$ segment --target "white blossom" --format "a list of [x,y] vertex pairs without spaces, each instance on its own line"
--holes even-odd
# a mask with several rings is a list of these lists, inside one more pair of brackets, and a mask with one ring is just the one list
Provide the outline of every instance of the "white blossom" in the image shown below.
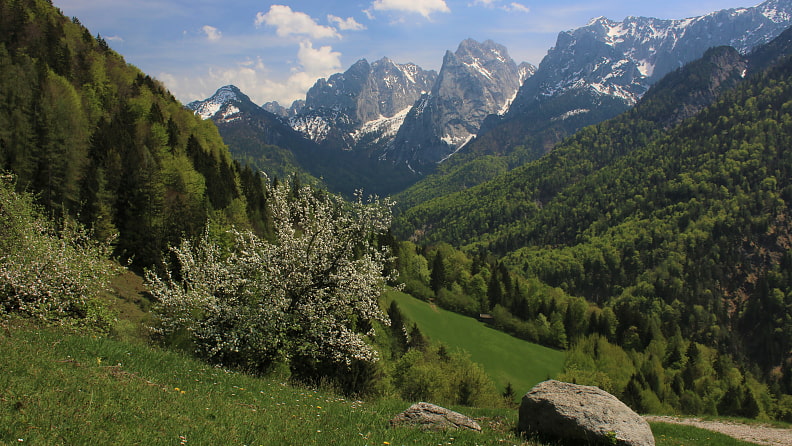
[[188,333],[199,352],[223,362],[235,362],[248,367],[263,368],[275,361],[286,360],[296,355],[349,364],[352,360],[377,361],[377,351],[367,343],[368,328],[373,321],[389,324],[387,316],[379,307],[377,300],[388,277],[383,276],[384,265],[390,260],[390,253],[373,244],[371,236],[389,228],[391,203],[374,198],[364,201],[360,192],[351,204],[329,193],[305,187],[295,191],[288,182],[279,186],[268,186],[267,194],[275,228],[273,240],[264,240],[247,231],[231,231],[234,245],[227,253],[211,239],[208,230],[198,242],[185,241],[171,249],[174,260],[160,276],[149,270],[145,277],[158,304],[159,332],[163,334]]
[[15,192],[13,182],[0,178],[0,314],[21,314],[58,323],[76,323],[105,329],[109,323],[109,313],[97,302],[98,295],[108,290],[110,279],[118,267],[109,260],[111,248],[109,241],[99,242],[93,240],[84,228],[67,220],[60,229],[41,215],[29,194],[19,194]]

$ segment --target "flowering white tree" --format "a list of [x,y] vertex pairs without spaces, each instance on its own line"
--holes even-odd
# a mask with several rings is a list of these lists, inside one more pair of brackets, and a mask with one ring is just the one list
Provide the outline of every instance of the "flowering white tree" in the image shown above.
[[0,316],[15,314],[27,316],[54,323],[86,326],[102,330],[108,330],[112,322],[112,316],[101,302],[99,296],[110,288],[110,280],[121,268],[110,261],[111,246],[109,241],[94,241],[87,230],[65,217],[63,225],[59,226],[47,219],[35,204],[32,194],[15,192],[14,178],[9,175],[0,175]]
[[372,235],[387,229],[391,220],[390,203],[372,199],[364,202],[360,193],[351,204],[331,194],[304,187],[295,190],[287,183],[279,186],[267,185],[267,194],[274,223],[274,240],[264,240],[249,232],[232,231],[233,246],[227,248],[212,240],[208,232],[197,242],[183,241],[180,246],[172,248],[173,262],[167,265],[162,277],[148,270],[146,278],[152,293],[158,302],[159,329],[162,334],[187,334],[200,353],[222,362],[236,364],[261,370],[275,362],[298,356],[349,364],[354,360],[377,361],[377,353],[366,341],[373,321],[389,324],[377,301],[387,278],[382,273],[391,253],[374,245]]

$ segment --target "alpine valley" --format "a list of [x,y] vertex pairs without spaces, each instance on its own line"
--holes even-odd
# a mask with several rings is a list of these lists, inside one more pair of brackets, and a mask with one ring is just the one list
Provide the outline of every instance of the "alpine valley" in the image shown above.
[[[559,444],[515,435],[515,399],[546,377],[603,388],[640,413],[745,418],[792,424],[792,0],[779,0],[678,20],[630,17],[618,22],[599,17],[580,28],[563,32],[538,66],[513,60],[503,45],[466,39],[444,54],[439,72],[387,58],[357,61],[345,71],[319,80],[294,104],[255,103],[235,85],[222,86],[212,97],[183,106],[162,83],[126,62],[104,39],[45,0],[0,0],[0,328],[0,443],[72,444],[117,443],[245,444],[356,443]],[[482,433],[417,432],[389,426],[386,416],[410,401],[428,401],[472,411],[486,425]],[[656,431],[657,445],[690,443],[669,429]],[[146,352],[177,349],[164,361]],[[727,444],[704,435],[700,445]],[[203,362],[183,361],[193,353]]]

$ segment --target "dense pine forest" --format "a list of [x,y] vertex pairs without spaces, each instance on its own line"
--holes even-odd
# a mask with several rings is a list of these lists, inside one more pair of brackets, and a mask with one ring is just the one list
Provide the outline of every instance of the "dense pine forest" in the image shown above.
[[99,36],[94,36],[75,19],[68,20],[46,2],[3,1],[0,5],[0,26],[4,31],[0,40],[0,99],[0,168],[15,173],[19,190],[27,189],[39,193],[39,201],[53,216],[70,215],[93,227],[97,237],[105,238],[117,232],[116,253],[138,266],[151,265],[168,245],[176,243],[182,236],[199,235],[207,218],[221,225],[232,224],[263,228],[261,182],[250,169],[242,168],[232,160],[215,127],[210,123],[203,122],[181,106],[162,84],[128,64]]
[[[44,253],[59,253],[75,262],[82,258],[103,277],[113,272],[100,266],[111,258],[144,275],[158,315],[155,340],[175,347],[190,347],[208,360],[264,374],[286,364],[292,376],[310,382],[330,381],[349,394],[387,395],[469,405],[509,405],[515,389],[495,389],[488,377],[465,356],[426,341],[395,304],[385,309],[372,304],[385,286],[400,287],[413,296],[466,315],[490,314],[493,326],[522,339],[568,351],[562,379],[601,386],[641,412],[727,415],[792,420],[792,153],[792,59],[786,57],[790,32],[746,58],[730,48],[717,48],[660,81],[634,109],[614,119],[579,131],[535,162],[533,148],[506,157],[488,156],[446,167],[447,179],[429,178],[406,193],[392,225],[388,200],[348,201],[291,180],[271,181],[231,157],[215,126],[183,108],[160,82],[137,70],[75,19],[66,18],[46,0],[0,0],[0,222],[0,259],[5,267],[22,258],[36,264],[18,277],[32,277],[57,263]],[[3,314],[20,313],[49,320],[74,316],[101,330],[112,317],[85,297],[105,289],[104,279],[56,292],[84,299],[51,309],[45,294],[9,280],[0,284]],[[277,305],[263,305],[262,296],[277,296]],[[28,234],[37,250],[24,250]]]

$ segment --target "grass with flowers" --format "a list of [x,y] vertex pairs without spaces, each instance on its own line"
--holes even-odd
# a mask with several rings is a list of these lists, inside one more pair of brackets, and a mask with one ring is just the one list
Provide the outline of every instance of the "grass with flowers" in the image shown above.
[[[257,377],[209,365],[186,354],[150,346],[129,332],[107,336],[87,334],[72,327],[44,327],[26,320],[11,318],[0,324],[0,444],[65,445],[111,444],[128,445],[300,445],[323,444],[366,445],[450,445],[545,445],[515,436],[517,410],[503,409],[453,408],[478,419],[485,431],[481,434],[469,432],[428,432],[389,427],[389,419],[409,406],[409,402],[391,398],[363,401],[342,397],[330,389],[314,389],[291,385],[276,376]],[[700,445],[705,446],[743,446],[751,444],[690,426],[651,423],[658,446]]]
[[[504,409],[455,408],[478,419],[485,431],[481,434],[469,432],[429,432],[389,427],[388,420],[411,404],[397,399],[363,401],[341,397],[329,389],[313,389],[290,385],[275,377],[256,377],[208,365],[187,355],[142,344],[80,333],[71,328],[43,328],[24,321],[6,321],[0,332],[0,436],[0,444],[67,445],[109,444],[174,445],[290,445],[333,444],[356,445],[543,444],[518,438],[514,433],[517,411]],[[750,445],[724,436],[692,427],[652,423],[658,446],[699,445]]]
[[0,434],[0,444],[69,445],[94,444],[296,445],[317,444],[379,445],[386,444],[515,444],[521,442],[512,432],[517,412],[467,409],[468,414],[480,418],[487,432],[482,434],[460,432],[432,433],[389,427],[388,420],[410,404],[396,399],[361,401],[340,397],[330,390],[318,390],[289,385],[275,377],[255,377],[211,366],[180,353],[162,350],[139,343],[119,341],[105,337],[87,336],[61,328],[42,328],[14,321],[7,323],[0,335]]

